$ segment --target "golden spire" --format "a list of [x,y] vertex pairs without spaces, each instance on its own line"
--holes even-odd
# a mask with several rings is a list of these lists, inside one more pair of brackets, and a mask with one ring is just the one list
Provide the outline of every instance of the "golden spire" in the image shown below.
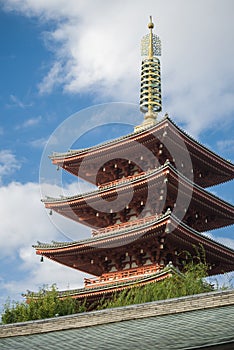
[[161,102],[161,88],[160,65],[160,61],[158,57],[155,56],[161,56],[161,42],[158,36],[153,33],[154,25],[152,21],[152,17],[150,15],[150,22],[148,25],[150,32],[142,38],[141,45],[142,62],[141,73],[141,82],[140,105],[140,109],[144,114],[144,121],[142,125],[135,128],[136,131],[141,127],[147,127],[156,124],[157,114],[162,109]]
[[148,25],[149,30],[150,28],[149,41],[149,46],[148,53],[149,51],[148,55],[151,60],[153,57],[153,34],[152,29],[154,28],[154,24],[152,22],[152,16],[150,16],[150,23]]

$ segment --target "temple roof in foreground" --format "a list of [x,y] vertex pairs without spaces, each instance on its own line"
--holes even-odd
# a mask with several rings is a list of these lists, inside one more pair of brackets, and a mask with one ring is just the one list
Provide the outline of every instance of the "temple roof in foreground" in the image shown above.
[[0,326],[0,350],[30,350],[34,349],[47,350],[78,350],[114,349],[123,350],[131,350],[140,349],[153,350],[157,349],[174,350],[178,349],[183,350],[201,349],[206,350],[230,350],[234,348],[233,318],[234,306],[234,290],[209,293],[136,305],[73,315],[44,320]]

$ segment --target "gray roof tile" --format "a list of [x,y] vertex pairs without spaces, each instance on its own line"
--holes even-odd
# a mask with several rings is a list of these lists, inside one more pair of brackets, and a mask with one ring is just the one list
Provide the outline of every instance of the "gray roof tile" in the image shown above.
[[116,349],[120,350],[143,349],[151,350],[160,349],[170,350],[177,349],[181,349],[198,348],[205,345],[214,345],[220,343],[233,342],[234,349],[234,327],[233,323],[234,309],[234,305],[226,306],[169,315],[149,317],[141,319],[134,319],[126,321],[105,324],[82,328],[58,331],[49,333],[38,334],[0,339],[0,350],[52,350],[56,349],[63,350],[67,349],[72,350]]

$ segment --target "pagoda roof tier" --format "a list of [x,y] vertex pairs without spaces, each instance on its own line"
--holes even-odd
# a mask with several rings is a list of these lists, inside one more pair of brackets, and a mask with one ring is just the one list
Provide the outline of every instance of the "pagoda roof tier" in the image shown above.
[[[111,285],[109,284],[99,286],[94,284],[94,285],[88,288],[84,287],[85,288],[81,288],[59,291],[58,294],[61,299],[66,297],[70,297],[80,299],[88,298],[89,301],[93,299],[100,299],[103,295],[107,296],[111,295],[116,292],[119,292],[125,289],[129,289],[138,286],[143,286],[150,283],[162,280],[174,274],[179,272],[172,266],[169,265],[164,268],[156,272],[149,275],[138,277],[133,280],[129,280],[112,283]],[[28,294],[23,295],[27,298],[32,296],[36,299],[38,293],[30,292],[29,290]]]
[[65,290],[58,293],[60,298],[68,296],[78,298],[76,299],[83,298],[89,298],[95,295],[96,296],[110,294],[138,286],[143,286],[150,283],[162,280],[173,274],[178,273],[173,266],[167,266],[159,271],[158,271],[149,275],[142,276],[134,279],[135,280],[128,280],[104,285],[99,286],[95,286],[95,283],[92,287],[86,288],[82,288],[71,290]]
[[134,254],[142,249],[159,252],[163,255],[166,260],[168,255],[169,261],[164,261],[166,263],[172,260],[177,256],[185,252],[194,256],[194,247],[203,247],[206,254],[206,260],[210,268],[209,275],[214,275],[234,270],[234,250],[198,232],[179,220],[173,214],[169,213],[160,216],[160,217],[155,216],[155,220],[138,226],[136,225],[123,231],[109,233],[74,242],[55,242],[48,244],[38,242],[34,247],[38,255],[41,255],[67,266],[77,269],[96,276],[99,276],[108,271],[105,271],[105,265],[108,261],[117,260],[128,252],[128,254]]
[[[142,145],[151,151],[156,160],[157,164],[164,164],[165,160],[169,159],[172,164],[187,177],[191,178],[191,172],[193,172],[193,181],[203,187],[207,187],[228,181],[234,178],[234,165],[213,152],[195,140],[178,127],[168,116],[167,116],[153,127],[135,132],[119,138],[99,145],[84,149],[78,150],[71,150],[66,153],[53,153],[50,157],[53,163],[71,173],[84,179],[89,182],[96,184],[103,184],[121,177],[133,174],[136,169],[130,166],[131,159],[138,165],[136,155],[138,153],[140,159],[142,152]],[[155,164],[151,164],[152,160],[145,159],[145,163],[147,167],[154,168]],[[188,153],[191,157],[192,165],[192,170],[190,164],[186,164],[186,159]],[[139,144],[139,150],[137,150],[137,144]],[[139,165],[139,171],[142,171]]]
[[[142,217],[163,213],[169,208],[176,216],[181,218],[186,223],[198,231],[202,232],[233,224],[234,222],[234,206],[222,200],[189,180],[181,174],[167,161],[164,166],[144,173],[107,184],[94,191],[70,197],[56,198],[47,197],[44,201],[46,208],[51,209],[64,216],[96,229],[103,228],[127,221],[133,221],[131,215],[136,219]],[[116,198],[116,194],[118,194],[118,200],[124,209],[117,211],[110,209],[103,210],[107,202],[111,209],[111,204]],[[132,199],[126,207],[125,205],[127,196],[129,192],[133,193]]]

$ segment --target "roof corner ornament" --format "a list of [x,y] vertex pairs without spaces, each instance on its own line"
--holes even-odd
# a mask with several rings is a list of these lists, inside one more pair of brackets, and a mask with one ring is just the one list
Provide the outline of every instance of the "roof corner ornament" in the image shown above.
[[142,38],[141,43],[141,53],[142,57],[141,74],[140,106],[140,111],[144,113],[144,122],[140,125],[135,128],[135,131],[140,131],[138,130],[150,127],[156,124],[158,113],[162,110],[161,91],[160,59],[156,56],[161,56],[161,43],[160,39],[157,35],[153,34],[154,25],[152,21],[152,17],[150,15],[150,21],[148,25],[149,33]]

